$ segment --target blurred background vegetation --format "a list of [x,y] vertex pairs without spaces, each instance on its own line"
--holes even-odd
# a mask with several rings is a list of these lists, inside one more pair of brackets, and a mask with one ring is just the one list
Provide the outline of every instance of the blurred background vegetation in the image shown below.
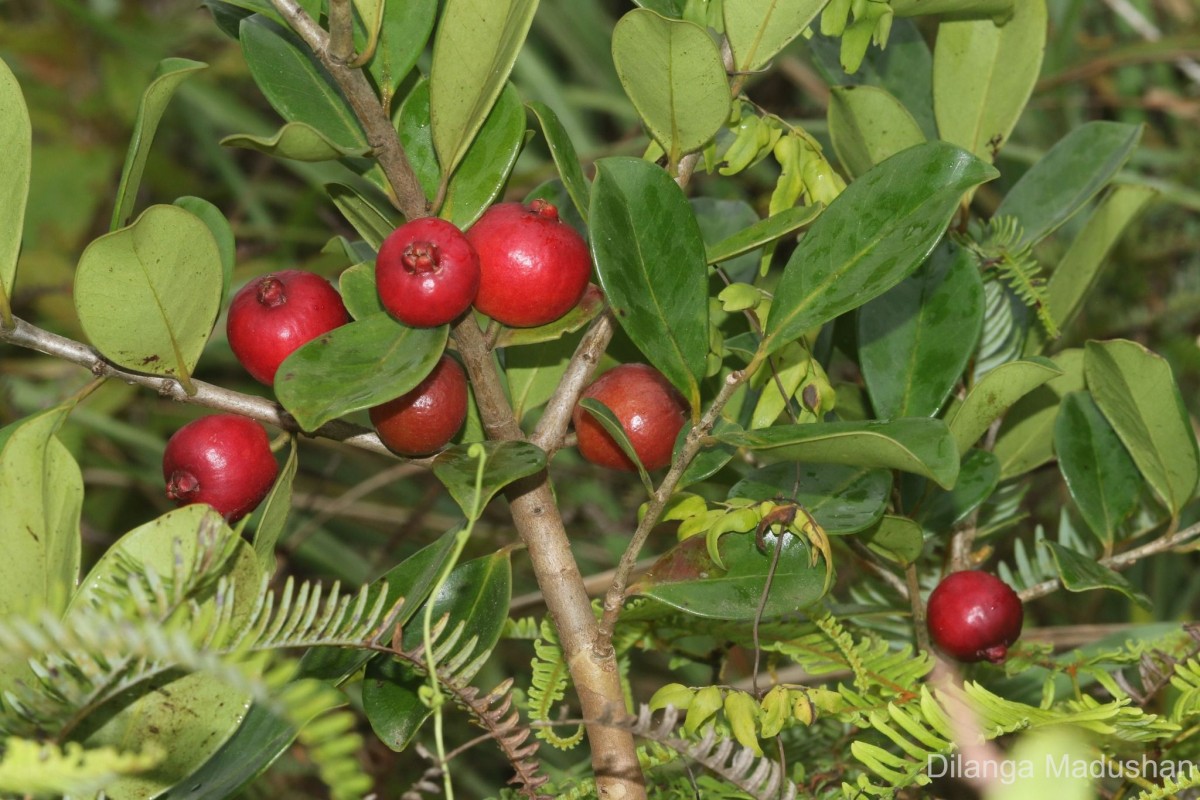
[[[198,0],[0,0],[0,52],[23,86],[34,128],[33,182],[14,304],[18,316],[72,338],[83,338],[70,300],[74,266],[87,242],[105,232],[140,94],[160,59],[177,55],[207,62],[211,67],[182,85],[159,130],[144,181],[139,207],[190,194],[220,206],[233,225],[239,246],[235,286],[275,269],[306,268],[334,278],[347,263],[323,245],[334,235],[354,235],[319,189],[334,167],[286,162],[217,144],[228,133],[273,133],[279,121],[254,87],[236,42],[222,33]],[[1200,67],[1179,68],[1180,59],[1200,59],[1200,0],[1049,0],[1051,30],[1041,81],[999,164],[1007,185],[1063,135],[1086,120],[1109,119],[1146,125],[1141,146],[1126,169],[1127,179],[1153,183],[1162,195],[1121,242],[1085,310],[1065,334],[1064,347],[1092,337],[1138,340],[1171,360],[1193,417],[1200,409]],[[302,445],[296,509],[280,547],[281,573],[339,579],[355,584],[372,579],[453,524],[455,510],[431,475],[364,452],[312,440]],[[556,110],[585,162],[612,153],[640,154],[647,143],[612,69],[608,38],[615,20],[633,5],[627,0],[543,0],[513,77],[527,99],[540,99]],[[64,436],[85,470],[84,536],[91,558],[127,530],[167,510],[159,463],[166,437],[202,410],[170,403],[133,387],[109,383],[75,412]],[[566,451],[556,459],[557,486],[585,575],[610,568],[624,546],[640,496],[637,480],[598,474]],[[756,102],[824,138],[829,85],[847,81],[827,55],[835,50],[818,39],[793,43],[769,71],[750,80],[746,91]],[[90,376],[75,366],[7,347],[0,351],[0,426],[75,392]],[[1156,599],[1156,619],[1193,618],[1200,589],[1194,556],[1139,565],[1130,579]],[[1038,624],[1145,621],[1149,618],[1112,592],[1041,601],[1033,614]],[[698,174],[692,193],[744,199],[764,213],[775,177],[770,159],[739,178],[714,180]],[[242,372],[225,343],[223,317],[200,364],[199,379],[258,395],[267,391]],[[507,192],[518,199],[555,174],[544,147],[535,140],[522,155]],[[494,508],[481,525],[472,550],[479,555],[516,540],[503,508]],[[306,765],[293,761],[258,787],[301,797]],[[540,614],[530,573],[519,555],[515,558],[517,615]],[[1053,529],[1066,496],[1032,494],[1032,517]],[[457,776],[468,796],[495,780],[485,760]],[[513,666],[493,666],[495,675],[521,673],[530,656],[526,642],[497,651]],[[1132,8],[1163,33],[1151,42],[1114,9]],[[1044,246],[1051,264],[1080,227],[1082,215]],[[396,758],[376,742],[369,756],[380,775],[396,769]],[[984,213],[998,202],[1002,189],[984,189],[977,203]],[[397,795],[415,776],[402,769],[396,776]],[[935,25],[911,29],[931,40]],[[666,534],[650,548],[664,549],[674,537]]]

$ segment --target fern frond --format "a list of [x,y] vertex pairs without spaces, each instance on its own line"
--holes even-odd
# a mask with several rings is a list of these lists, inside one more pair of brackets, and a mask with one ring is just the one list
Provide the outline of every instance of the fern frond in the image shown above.
[[539,637],[541,628],[539,620],[535,617],[524,617],[519,619],[506,618],[501,633],[501,638],[531,641]]
[[994,270],[1019,300],[1034,310],[1050,338],[1058,338],[1060,332],[1049,308],[1049,295],[1041,266],[1031,253],[1032,245],[1022,244],[1023,232],[1015,217],[1000,216],[980,225],[973,226],[970,238],[960,237],[960,241],[978,256],[984,269]]
[[1189,789],[1200,787],[1200,769],[1193,764],[1186,773],[1176,778],[1165,778],[1162,786],[1144,790],[1136,796],[1133,800],[1165,800]]
[[3,754],[0,758],[0,792],[15,795],[95,795],[120,777],[143,773],[157,766],[167,756],[162,748],[149,742],[140,753],[121,752],[112,748],[85,749],[82,745],[72,742],[61,747],[55,744],[10,737],[3,742]]
[[[544,619],[541,624],[541,637],[534,642],[534,656],[531,663],[532,676],[525,706],[531,722],[549,722],[554,705],[564,698],[569,679],[569,674],[564,655],[553,626]],[[559,736],[550,725],[536,728],[536,736],[560,750],[569,750],[579,744],[584,736],[584,728],[581,724],[574,732],[566,736]]]
[[1176,722],[1181,722],[1185,719],[1200,714],[1200,655],[1191,659],[1176,664],[1170,682],[1180,693],[1173,704],[1170,713],[1171,719]]
[[[1014,540],[1012,565],[1005,562],[998,563],[996,569],[999,577],[1018,591],[1058,577],[1059,573],[1049,547],[1043,546],[1041,542],[1047,538],[1043,527],[1039,525],[1035,529],[1032,546],[1028,548],[1022,539],[1018,538]],[[1083,540],[1074,527],[1067,522],[1061,520],[1056,536],[1057,543],[1064,547],[1089,556],[1094,555],[1092,544]]]

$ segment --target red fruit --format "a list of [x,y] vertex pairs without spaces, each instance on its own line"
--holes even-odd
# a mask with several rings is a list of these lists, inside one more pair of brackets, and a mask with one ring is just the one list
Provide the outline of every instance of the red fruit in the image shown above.
[[200,418],[183,426],[168,441],[163,458],[163,469],[167,495],[181,506],[196,503],[208,503],[232,524],[257,507],[271,488],[279,471],[266,433],[260,424],[248,418],[231,414],[216,414]]
[[255,379],[270,386],[280,365],[292,352],[308,342],[348,322],[350,318],[338,293],[327,280],[315,274],[297,270],[286,270],[266,275],[246,285],[234,297],[228,313],[227,332],[230,347],[238,360]]
[[[685,422],[688,412],[687,403],[661,373],[652,367],[642,364],[626,364],[614,368],[603,374],[584,391],[580,399],[595,398],[609,408],[619,420],[639,459],[647,470],[659,469],[670,463],[675,441]],[[572,413],[579,451],[590,462],[614,469],[632,471],[637,468],[593,415],[577,405]]]
[[928,628],[935,644],[947,654],[962,662],[990,661],[998,664],[1004,661],[1008,647],[1019,638],[1023,621],[1023,608],[1020,598],[1014,590],[997,577],[981,571],[963,571],[949,574],[930,594],[927,606]]
[[468,397],[466,376],[461,366],[451,357],[443,355],[431,373],[417,386],[406,394],[370,409],[369,416],[382,442],[397,454],[408,456],[421,456],[430,454],[443,448],[461,428],[466,418]]
[[389,313],[403,324],[413,327],[435,327],[453,321],[469,308],[480,285],[480,267],[478,257],[470,242],[454,224],[438,218],[429,217],[412,220],[398,228],[382,243],[376,262],[376,282],[380,299]]
[[526,206],[516,203],[497,204],[489,208],[466,234],[480,256],[481,279],[474,306],[481,312],[510,327],[535,327],[557,320],[578,303],[586,289],[591,271],[591,262],[586,242],[571,226],[559,220],[556,206],[539,199]]

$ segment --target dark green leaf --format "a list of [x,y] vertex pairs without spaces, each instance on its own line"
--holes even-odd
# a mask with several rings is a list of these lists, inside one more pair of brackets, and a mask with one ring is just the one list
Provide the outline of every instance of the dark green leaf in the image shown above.
[[[997,418],[1010,403],[1012,407],[1004,417],[992,452],[1000,459],[1002,480],[1023,474],[1053,459],[1053,430],[1060,402],[1067,393],[1084,390],[1083,353],[1082,349],[1069,349],[1055,355],[1052,360],[1061,373],[1033,389],[1017,386],[1010,394],[1002,378],[996,378],[989,384],[986,379],[1002,371],[1003,366],[988,374],[974,390],[981,392],[980,401],[969,403],[981,416]],[[965,428],[960,428],[956,418],[950,422],[960,444],[973,436],[975,440],[987,429],[987,423],[970,436],[959,436]],[[1035,373],[1022,367],[1020,372],[1014,371],[1010,377],[1037,379]],[[1020,400],[1013,404],[1009,398],[1021,388]],[[994,402],[985,402],[993,389],[998,400]],[[967,412],[969,406],[966,402],[960,409],[959,416]],[[1001,391],[1008,396],[1000,398]]]
[[274,384],[277,399],[306,431],[314,430],[324,423],[350,412],[371,407],[398,397],[412,389],[429,374],[444,351],[448,336],[447,326],[423,329],[405,327],[386,314],[376,314],[340,327],[306,344],[292,353],[279,367]]
[[593,284],[589,284],[577,305],[558,319],[545,325],[531,328],[502,328],[495,347],[502,348],[543,343],[558,340],[567,334],[579,331],[604,310],[606,301],[602,291]]
[[1000,465],[998,459],[990,452],[979,449],[970,449],[963,459],[958,479],[952,491],[932,490],[922,503],[916,518],[926,530],[935,535],[948,535],[953,526],[964,519],[990,497],[1000,480]]
[[[732,458],[735,452],[733,448],[725,446],[702,448],[685,469],[676,485],[677,492],[688,486],[705,480],[719,472]],[[673,452],[678,454],[691,430],[690,426],[685,425],[679,432]],[[720,419],[713,430],[718,432],[735,428],[728,420]]]
[[679,389],[695,414],[700,410],[699,380],[704,376],[709,337],[708,318],[707,270],[703,241],[696,219],[680,187],[659,167],[636,158],[609,158],[598,161],[590,214],[592,254],[602,286],[618,322],[647,359]]
[[559,119],[550,107],[539,101],[531,101],[526,104],[530,110],[537,118],[541,126],[543,135],[567,192],[580,215],[586,223],[590,202],[590,185],[584,174],[575,149]]
[[254,530],[253,545],[260,569],[265,573],[272,574],[275,570],[275,545],[285,529],[289,512],[292,504],[292,487],[298,465],[296,439],[292,437],[289,443],[288,455],[270,492],[264,502]]
[[[689,201],[701,231],[706,248],[706,255],[715,246],[745,229],[760,222],[759,215],[751,205],[743,200],[732,200],[707,197],[693,197]],[[751,281],[757,274],[760,258],[759,253],[752,250],[719,263],[733,281]]]
[[346,219],[372,248],[378,250],[382,243],[400,224],[400,216],[383,197],[372,197],[365,191],[359,191],[345,184],[332,183],[324,185],[325,190]]
[[962,404],[951,410],[947,416],[948,425],[956,440],[960,454],[965,455],[970,447],[984,434],[994,421],[1004,415],[1006,411],[1021,399],[1044,384],[1064,374],[1065,368],[1049,359],[1035,357],[1028,360],[1016,361],[1003,364],[987,373],[971,390]]
[[781,499],[800,503],[828,534],[845,534],[857,532],[876,523],[884,512],[892,484],[891,475],[885,470],[830,464],[789,464],[773,464],[754,471],[733,486],[728,493],[728,499],[743,498],[760,501]]
[[361,320],[373,315],[386,312],[379,298],[375,278],[375,266],[373,262],[354,265],[344,270],[339,279],[339,290],[344,304],[351,316],[356,320]]
[[32,136],[29,114],[19,84],[3,59],[0,59],[0,132],[0,152],[5,154],[0,163],[0,315],[9,309],[13,290],[30,182],[32,149]]
[[882,419],[935,415],[959,380],[976,348],[984,318],[984,289],[974,257],[966,250],[945,242],[912,275],[858,310],[858,336],[860,363],[876,415]]
[[1100,564],[1090,557],[1072,550],[1050,540],[1043,540],[1043,544],[1050,548],[1056,563],[1064,588],[1072,592],[1082,592],[1097,589],[1110,589],[1120,592],[1144,608],[1150,608],[1151,602],[1147,595],[1139,591],[1126,579],[1118,573]]
[[1064,398],[1058,411],[1054,434],[1054,443],[1059,465],[1071,494],[1085,521],[1101,542],[1111,545],[1117,528],[1136,508],[1142,482],[1136,466],[1117,435],[1089,394],[1075,391]]
[[750,225],[706,248],[706,256],[708,264],[717,264],[746,253],[752,252],[809,224],[821,213],[822,207],[818,205],[793,207]]
[[376,0],[384,3],[382,25],[379,44],[367,67],[386,97],[390,98],[410,71],[423,51],[432,31],[438,8],[438,0]]
[[580,399],[578,406],[591,414],[617,444],[625,455],[636,467],[643,484],[648,494],[653,496],[654,487],[648,473],[637,454],[621,423],[612,410],[596,398],[589,398]]
[[303,122],[288,122],[272,136],[256,136],[248,134],[234,134],[223,138],[220,142],[222,146],[250,149],[276,157],[306,162],[330,161],[348,157],[365,157],[371,152],[366,144],[353,147],[342,146],[332,141],[320,131]]
[[790,258],[778,286],[766,329],[764,352],[771,353],[810,330],[884,293],[920,265],[942,236],[965,191],[997,175],[995,170],[965,151],[942,142],[932,142],[898,153],[853,182],[819,217]]
[[230,291],[236,262],[236,242],[232,227],[218,207],[208,201],[197,197],[185,196],[176,199],[173,204],[182,208],[198,217],[208,227],[214,238],[219,250],[223,275],[223,286],[221,298],[222,307]]
[[922,527],[910,519],[904,517],[885,515],[876,525],[860,534],[860,538],[866,546],[879,555],[904,567],[915,563],[922,553],[924,545],[924,538]]
[[[469,519],[477,519],[494,496],[508,484],[543,470],[546,463],[545,454],[541,449],[529,443],[512,441],[500,442],[489,441],[475,444],[459,444],[439,454],[433,462],[432,469],[435,475],[444,485]],[[480,495],[475,492],[479,460],[468,452],[475,447],[482,448],[486,455]]]
[[898,469],[931,478],[945,488],[953,487],[959,470],[959,458],[949,431],[940,419],[911,418],[882,422],[843,422],[785,425],[753,431],[716,434],[710,438],[723,443],[756,451],[766,461],[806,461],[872,468]]
[[831,141],[840,161],[851,176],[860,175],[895,154],[925,141],[925,137],[911,113],[893,96],[883,88],[871,86],[850,86],[833,88],[827,116]]

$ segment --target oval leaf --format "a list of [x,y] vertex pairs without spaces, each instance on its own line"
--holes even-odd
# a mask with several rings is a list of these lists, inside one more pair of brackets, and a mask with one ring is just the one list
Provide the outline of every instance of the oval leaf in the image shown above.
[[760,69],[807,28],[829,0],[738,0],[723,4],[725,32],[733,52],[736,71],[745,73]]
[[862,542],[875,553],[902,566],[907,566],[916,562],[924,548],[924,536],[922,527],[909,518],[890,515],[885,515],[877,524],[860,535]]
[[876,416],[883,419],[935,415],[959,380],[975,350],[984,320],[984,289],[974,257],[967,250],[944,242],[914,274],[858,310],[858,336],[860,363]]
[[884,513],[892,485],[892,475],[885,470],[834,464],[798,464],[776,464],[755,470],[729,489],[728,498],[744,498],[759,501],[782,499],[801,503],[827,534],[846,534],[860,531],[876,523]]
[[1088,342],[1085,349],[1084,368],[1088,387],[1097,404],[1132,457],[1144,477],[1175,517],[1193,495],[1200,477],[1200,451],[1179,390],[1167,361],[1134,342],[1123,340]]
[[255,136],[248,134],[236,134],[225,137],[219,143],[224,146],[250,149],[276,157],[306,162],[328,161],[348,157],[365,157],[371,152],[368,146],[344,147],[333,142],[318,130],[305,123],[289,121],[272,136]]
[[[951,424],[963,453],[970,444],[963,446],[963,442],[977,440],[996,417],[1005,414],[992,452],[1000,459],[1002,480],[1027,472],[1053,459],[1053,430],[1059,406],[1063,397],[1071,392],[1084,390],[1083,353],[1082,349],[1069,349],[1054,356],[1053,362],[1060,371],[1031,390],[1014,382],[1011,394],[1005,381],[999,378],[987,381],[994,373],[1002,374],[1003,367],[995,369],[977,385],[972,393],[980,392],[979,398],[973,401],[970,395]],[[1046,376],[1023,368],[1013,370],[1011,377],[1034,382]],[[1010,399],[1020,391],[1021,398],[1013,404]],[[970,417],[963,417],[962,428],[957,419],[968,413]],[[998,400],[989,403],[989,394]],[[975,430],[964,434],[969,427]],[[1010,403],[1011,409],[1003,413]],[[1023,365],[1029,362],[1012,362]]]
[[1052,360],[1041,358],[1032,358],[1028,360],[1008,362],[990,371],[973,387],[962,404],[951,410],[947,416],[948,425],[955,438],[960,454],[964,454],[987,430],[995,420],[999,418],[1020,399],[1049,381],[1064,374],[1064,368]]
[[[491,499],[508,484],[543,470],[546,463],[545,452],[531,443],[514,441],[498,442],[490,441],[481,443],[456,445],[440,454],[433,461],[432,469],[435,475],[444,485],[469,519],[478,519]],[[468,452],[475,447],[482,447],[486,454],[480,493],[475,492],[479,459]]]
[[279,367],[274,385],[277,398],[304,430],[310,431],[331,420],[350,412],[368,408],[398,397],[415,387],[427,376],[443,353],[448,337],[448,326],[424,329],[409,328],[401,325],[386,314],[376,314],[340,327],[294,351]]
[[850,176],[860,175],[898,152],[924,142],[926,138],[911,113],[892,95],[884,89],[872,86],[847,86],[833,88],[827,115],[830,137],[836,154]]
[[372,248],[378,250],[382,243],[398,226],[400,219],[394,208],[381,197],[372,197],[368,191],[361,192],[344,184],[333,183],[324,185],[325,190],[346,219]]
[[355,320],[361,320],[367,317],[381,313],[386,313],[378,294],[375,278],[375,269],[374,262],[357,264],[348,268],[340,274],[338,287],[344,304],[347,310]]
[[699,382],[704,374],[709,343],[707,277],[704,243],[696,219],[680,187],[659,167],[636,158],[609,158],[598,161],[590,214],[592,254],[602,286],[618,322],[647,359],[679,389],[695,414],[700,410]]
[[766,328],[763,349],[767,355],[808,331],[884,293],[920,265],[942,236],[965,191],[998,175],[994,169],[968,153],[944,142],[930,142],[894,155],[853,182],[820,216],[792,254],[778,285]]
[[756,250],[802,228],[817,218],[823,209],[820,204],[790,208],[764,219],[760,220],[706,248],[706,259],[711,266]]
[[916,519],[930,533],[938,536],[949,534],[954,525],[964,519],[984,502],[996,490],[1000,477],[1000,462],[991,452],[973,448],[962,461],[957,482],[952,491],[933,490],[927,497],[923,498]]
[[368,70],[374,77],[385,98],[384,107],[390,107],[387,102],[410,71],[423,51],[433,29],[438,7],[438,0],[405,0],[401,2],[382,0],[374,0],[384,6],[378,46],[368,64]]
[[542,343],[558,340],[567,334],[581,330],[604,310],[606,304],[603,292],[595,284],[589,284],[578,304],[558,319],[545,325],[531,328],[502,328],[494,346],[501,348]]
[[762,458],[774,461],[807,461],[864,467],[896,469],[928,477],[945,488],[953,488],[959,469],[959,458],[947,426],[940,419],[912,418],[883,422],[841,422],[785,425],[754,431],[738,431],[715,434],[709,438],[723,443],[756,451]]
[[0,58],[0,152],[5,153],[0,165],[0,317],[8,314],[13,290],[30,181],[32,138],[29,114],[19,84],[4,60]]
[[1070,549],[1050,540],[1042,540],[1042,544],[1050,548],[1064,588],[1071,592],[1080,592],[1098,589],[1109,589],[1118,591],[1145,608],[1150,608],[1151,602],[1147,595],[1135,589],[1129,581],[1118,573],[1099,563],[1093,558]]
[[89,340],[106,358],[123,367],[142,372],[174,377],[190,388],[190,376],[209,337],[219,311],[223,282],[221,253],[208,226],[193,214],[177,206],[151,206],[130,226],[96,239],[83,252],[76,271],[74,297],[81,325]]
[[623,16],[613,31],[612,56],[621,84],[653,137],[668,155],[671,164],[675,164],[683,154],[698,150],[720,130],[730,113],[730,89],[719,49],[703,28],[690,22],[669,19],[646,9],[636,9]]

